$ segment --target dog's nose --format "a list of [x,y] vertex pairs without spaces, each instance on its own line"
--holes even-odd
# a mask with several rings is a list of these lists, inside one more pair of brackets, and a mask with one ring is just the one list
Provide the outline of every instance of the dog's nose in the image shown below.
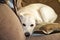
[[28,33],[27,31],[25,34],[26,37],[29,37],[30,35],[29,31]]

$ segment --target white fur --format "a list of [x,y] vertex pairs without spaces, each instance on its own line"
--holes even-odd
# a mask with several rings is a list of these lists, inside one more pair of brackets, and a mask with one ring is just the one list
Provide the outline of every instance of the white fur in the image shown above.
[[[54,10],[50,7],[46,5],[39,3],[35,3],[37,4],[31,4],[27,6],[24,7],[18,11],[18,15],[20,18],[22,25],[23,23],[26,24],[26,27],[23,26],[24,33],[25,32],[30,32],[28,33],[32,34],[34,27],[35,29],[36,24],[51,23],[52,23],[57,19],[57,15]],[[34,24],[34,26],[32,27],[29,25]]]

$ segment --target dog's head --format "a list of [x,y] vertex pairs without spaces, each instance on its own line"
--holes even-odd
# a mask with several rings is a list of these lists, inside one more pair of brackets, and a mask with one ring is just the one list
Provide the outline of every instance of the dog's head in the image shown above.
[[20,17],[19,15],[22,25],[25,35],[25,36],[29,36],[32,35],[33,31],[33,29],[34,29],[36,24],[35,21],[34,17],[29,14],[25,14],[21,15],[20,13]]

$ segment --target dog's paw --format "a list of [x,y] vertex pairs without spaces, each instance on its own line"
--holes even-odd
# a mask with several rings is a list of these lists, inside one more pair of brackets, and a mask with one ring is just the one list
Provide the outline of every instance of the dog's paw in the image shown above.
[[43,33],[48,34],[52,33],[54,31],[52,30],[48,31],[42,30]]

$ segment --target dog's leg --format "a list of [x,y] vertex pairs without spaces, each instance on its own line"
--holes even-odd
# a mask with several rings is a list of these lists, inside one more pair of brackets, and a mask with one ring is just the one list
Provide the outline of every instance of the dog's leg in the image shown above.
[[60,23],[50,23],[52,24],[47,24],[42,26],[40,29],[42,31],[46,34],[49,34],[56,30],[56,31],[60,31]]
[[57,20],[57,15],[53,9],[47,6],[45,6],[41,8],[40,11],[41,18],[45,21],[43,22],[51,23],[55,22],[56,18]]

